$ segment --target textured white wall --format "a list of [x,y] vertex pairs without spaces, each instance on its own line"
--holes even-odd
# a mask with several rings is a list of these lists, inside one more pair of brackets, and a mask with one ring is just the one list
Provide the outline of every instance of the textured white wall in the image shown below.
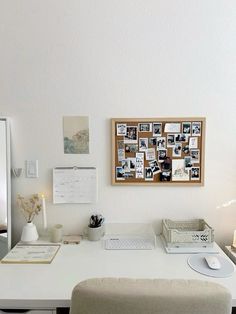
[[[11,0],[0,0],[0,114],[11,117],[12,149],[12,163],[14,167],[23,167],[25,159],[38,159],[40,178],[36,179],[13,179],[13,239],[18,240],[24,222],[14,205],[17,192],[25,195],[43,190],[48,198],[48,224],[63,223],[66,232],[82,231],[91,212],[95,209],[103,213],[107,221],[120,222],[155,222],[158,231],[161,218],[182,219],[204,217],[216,230],[216,238],[222,244],[231,242],[233,230],[236,226],[236,203],[232,202],[224,208],[223,204],[236,199],[236,109],[235,105],[236,97],[235,81],[236,69],[236,9],[234,0],[98,0]],[[113,187],[110,183],[111,142],[109,118],[114,117],[159,117],[203,116],[207,117],[205,187]],[[97,166],[99,174],[99,202],[94,205],[52,205],[52,168],[56,166],[72,166]],[[63,155],[62,120],[63,115],[90,115],[91,155]],[[41,219],[37,216],[36,222],[40,228]]]

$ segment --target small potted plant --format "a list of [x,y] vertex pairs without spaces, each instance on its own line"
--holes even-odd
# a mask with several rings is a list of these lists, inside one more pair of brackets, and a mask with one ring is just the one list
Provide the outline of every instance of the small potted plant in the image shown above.
[[19,195],[18,195],[17,199],[17,203],[19,208],[23,215],[26,220],[27,224],[23,227],[23,229],[21,237],[21,241],[26,242],[36,241],[38,238],[38,233],[36,227],[33,222],[34,217],[39,214],[39,213],[42,209],[42,205],[41,200],[38,194],[33,194],[30,198],[26,198]]

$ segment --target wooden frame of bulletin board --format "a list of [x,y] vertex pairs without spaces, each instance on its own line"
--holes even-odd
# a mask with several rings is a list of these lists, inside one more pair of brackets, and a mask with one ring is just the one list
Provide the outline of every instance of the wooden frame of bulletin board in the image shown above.
[[190,118],[115,118],[111,119],[112,125],[112,185],[171,185],[200,186],[204,185],[204,157],[205,135],[205,118],[194,117]]

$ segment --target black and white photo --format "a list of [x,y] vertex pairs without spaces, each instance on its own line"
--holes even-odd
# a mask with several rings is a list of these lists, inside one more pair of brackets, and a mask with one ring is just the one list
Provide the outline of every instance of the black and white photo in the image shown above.
[[125,136],[126,134],[126,130],[127,126],[126,124],[118,123],[117,126],[117,136]]
[[153,123],[153,136],[161,136],[162,134],[162,123]]

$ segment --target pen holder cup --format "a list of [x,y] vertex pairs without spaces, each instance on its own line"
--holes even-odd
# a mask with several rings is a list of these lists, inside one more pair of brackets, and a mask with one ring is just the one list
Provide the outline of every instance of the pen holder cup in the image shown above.
[[104,225],[100,225],[102,226],[94,228],[89,227],[85,228],[84,233],[84,234],[88,239],[90,241],[99,241],[105,234],[105,229]]

